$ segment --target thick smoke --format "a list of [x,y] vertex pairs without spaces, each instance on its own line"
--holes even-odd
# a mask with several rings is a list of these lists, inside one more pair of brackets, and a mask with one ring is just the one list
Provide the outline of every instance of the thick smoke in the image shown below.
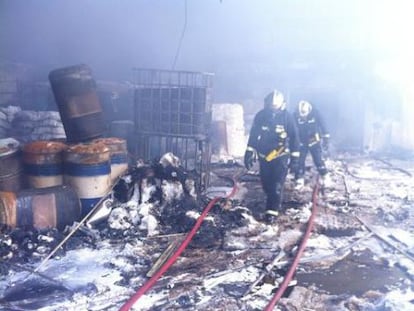
[[[301,98],[306,98],[325,108],[333,119],[327,124],[346,126],[348,114],[353,114],[362,104],[375,106],[375,114],[384,115],[382,107],[388,105],[388,98],[394,98],[393,105],[397,106],[402,99],[394,93],[402,91],[392,83],[388,85],[377,75],[376,68],[384,61],[399,59],[399,51],[407,50],[408,20],[410,1],[361,1],[297,0],[291,1],[215,0],[207,1],[185,0],[136,0],[114,1],[91,0],[53,1],[49,0],[29,1],[18,0],[10,1],[1,0],[0,5],[0,60],[25,63],[37,66],[40,76],[45,80],[49,71],[55,68],[84,62],[92,68],[97,79],[124,81],[132,81],[131,67],[169,69],[214,72],[214,100],[218,102],[229,101],[243,103],[248,114],[258,110],[266,93],[275,88],[285,92],[290,110]],[[401,109],[397,108],[389,114],[399,119]]]

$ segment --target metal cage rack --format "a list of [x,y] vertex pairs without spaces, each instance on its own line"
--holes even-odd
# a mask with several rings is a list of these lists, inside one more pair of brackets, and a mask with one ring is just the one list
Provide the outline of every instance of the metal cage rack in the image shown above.
[[180,158],[184,167],[189,170],[195,171],[200,177],[199,183],[202,188],[208,184],[209,168],[211,150],[209,135],[211,120],[211,99],[213,74],[209,73],[150,69],[137,69],[133,70],[135,82],[134,107],[134,115],[136,142],[135,150],[136,156],[148,160],[156,158],[167,152],[172,152]]

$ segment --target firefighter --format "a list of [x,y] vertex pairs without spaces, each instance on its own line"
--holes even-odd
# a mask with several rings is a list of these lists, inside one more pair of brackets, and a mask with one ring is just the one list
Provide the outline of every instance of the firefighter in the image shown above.
[[295,173],[296,186],[299,190],[304,184],[305,162],[308,152],[310,152],[314,163],[323,181],[327,174],[327,170],[323,156],[323,150],[328,150],[329,138],[330,136],[326,128],[323,120],[318,110],[307,101],[301,99],[294,114],[295,121],[298,129],[300,141],[300,151],[299,164]]
[[290,166],[291,170],[296,170],[299,158],[299,140],[297,130],[292,116],[286,109],[286,105],[283,94],[276,90],[266,96],[264,100],[264,108],[256,114],[251,128],[247,147],[244,159],[245,167],[249,170],[258,157],[259,161],[260,176],[263,189],[266,195],[266,204],[265,219],[269,224],[275,221],[282,204],[284,183]]

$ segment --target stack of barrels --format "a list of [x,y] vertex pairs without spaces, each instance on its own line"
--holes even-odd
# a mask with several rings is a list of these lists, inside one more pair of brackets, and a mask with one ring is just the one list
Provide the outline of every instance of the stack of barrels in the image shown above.
[[[1,171],[0,182],[0,223],[11,227],[42,228],[55,227],[61,229],[87,215],[94,207],[109,191],[112,185],[128,168],[126,139],[117,138],[102,138],[105,131],[102,111],[96,91],[96,85],[92,77],[90,69],[83,64],[51,71],[49,77],[68,141],[34,141],[21,147],[18,141],[12,139],[0,140],[0,167]],[[21,180],[25,176],[26,186]],[[30,189],[24,189],[27,185]]]
[[[72,188],[62,185],[62,165],[61,156],[65,145],[57,142],[35,142],[21,148],[20,143],[12,138],[0,139],[0,223],[14,228],[19,227],[27,229],[37,228],[42,229],[53,227],[64,229],[65,225],[70,225],[80,217],[80,204],[77,194]],[[33,189],[23,189],[31,186]]]

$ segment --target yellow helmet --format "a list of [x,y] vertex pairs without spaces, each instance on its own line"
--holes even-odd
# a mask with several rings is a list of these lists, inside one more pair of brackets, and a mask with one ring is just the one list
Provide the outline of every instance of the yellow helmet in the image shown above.
[[305,117],[309,115],[309,114],[312,110],[312,106],[308,101],[302,100],[299,103],[298,108],[299,114],[301,117]]
[[265,97],[264,102],[265,107],[270,108],[272,108],[277,110],[281,110],[285,109],[286,105],[284,101],[284,97],[282,93],[280,91],[276,90],[274,90]]

